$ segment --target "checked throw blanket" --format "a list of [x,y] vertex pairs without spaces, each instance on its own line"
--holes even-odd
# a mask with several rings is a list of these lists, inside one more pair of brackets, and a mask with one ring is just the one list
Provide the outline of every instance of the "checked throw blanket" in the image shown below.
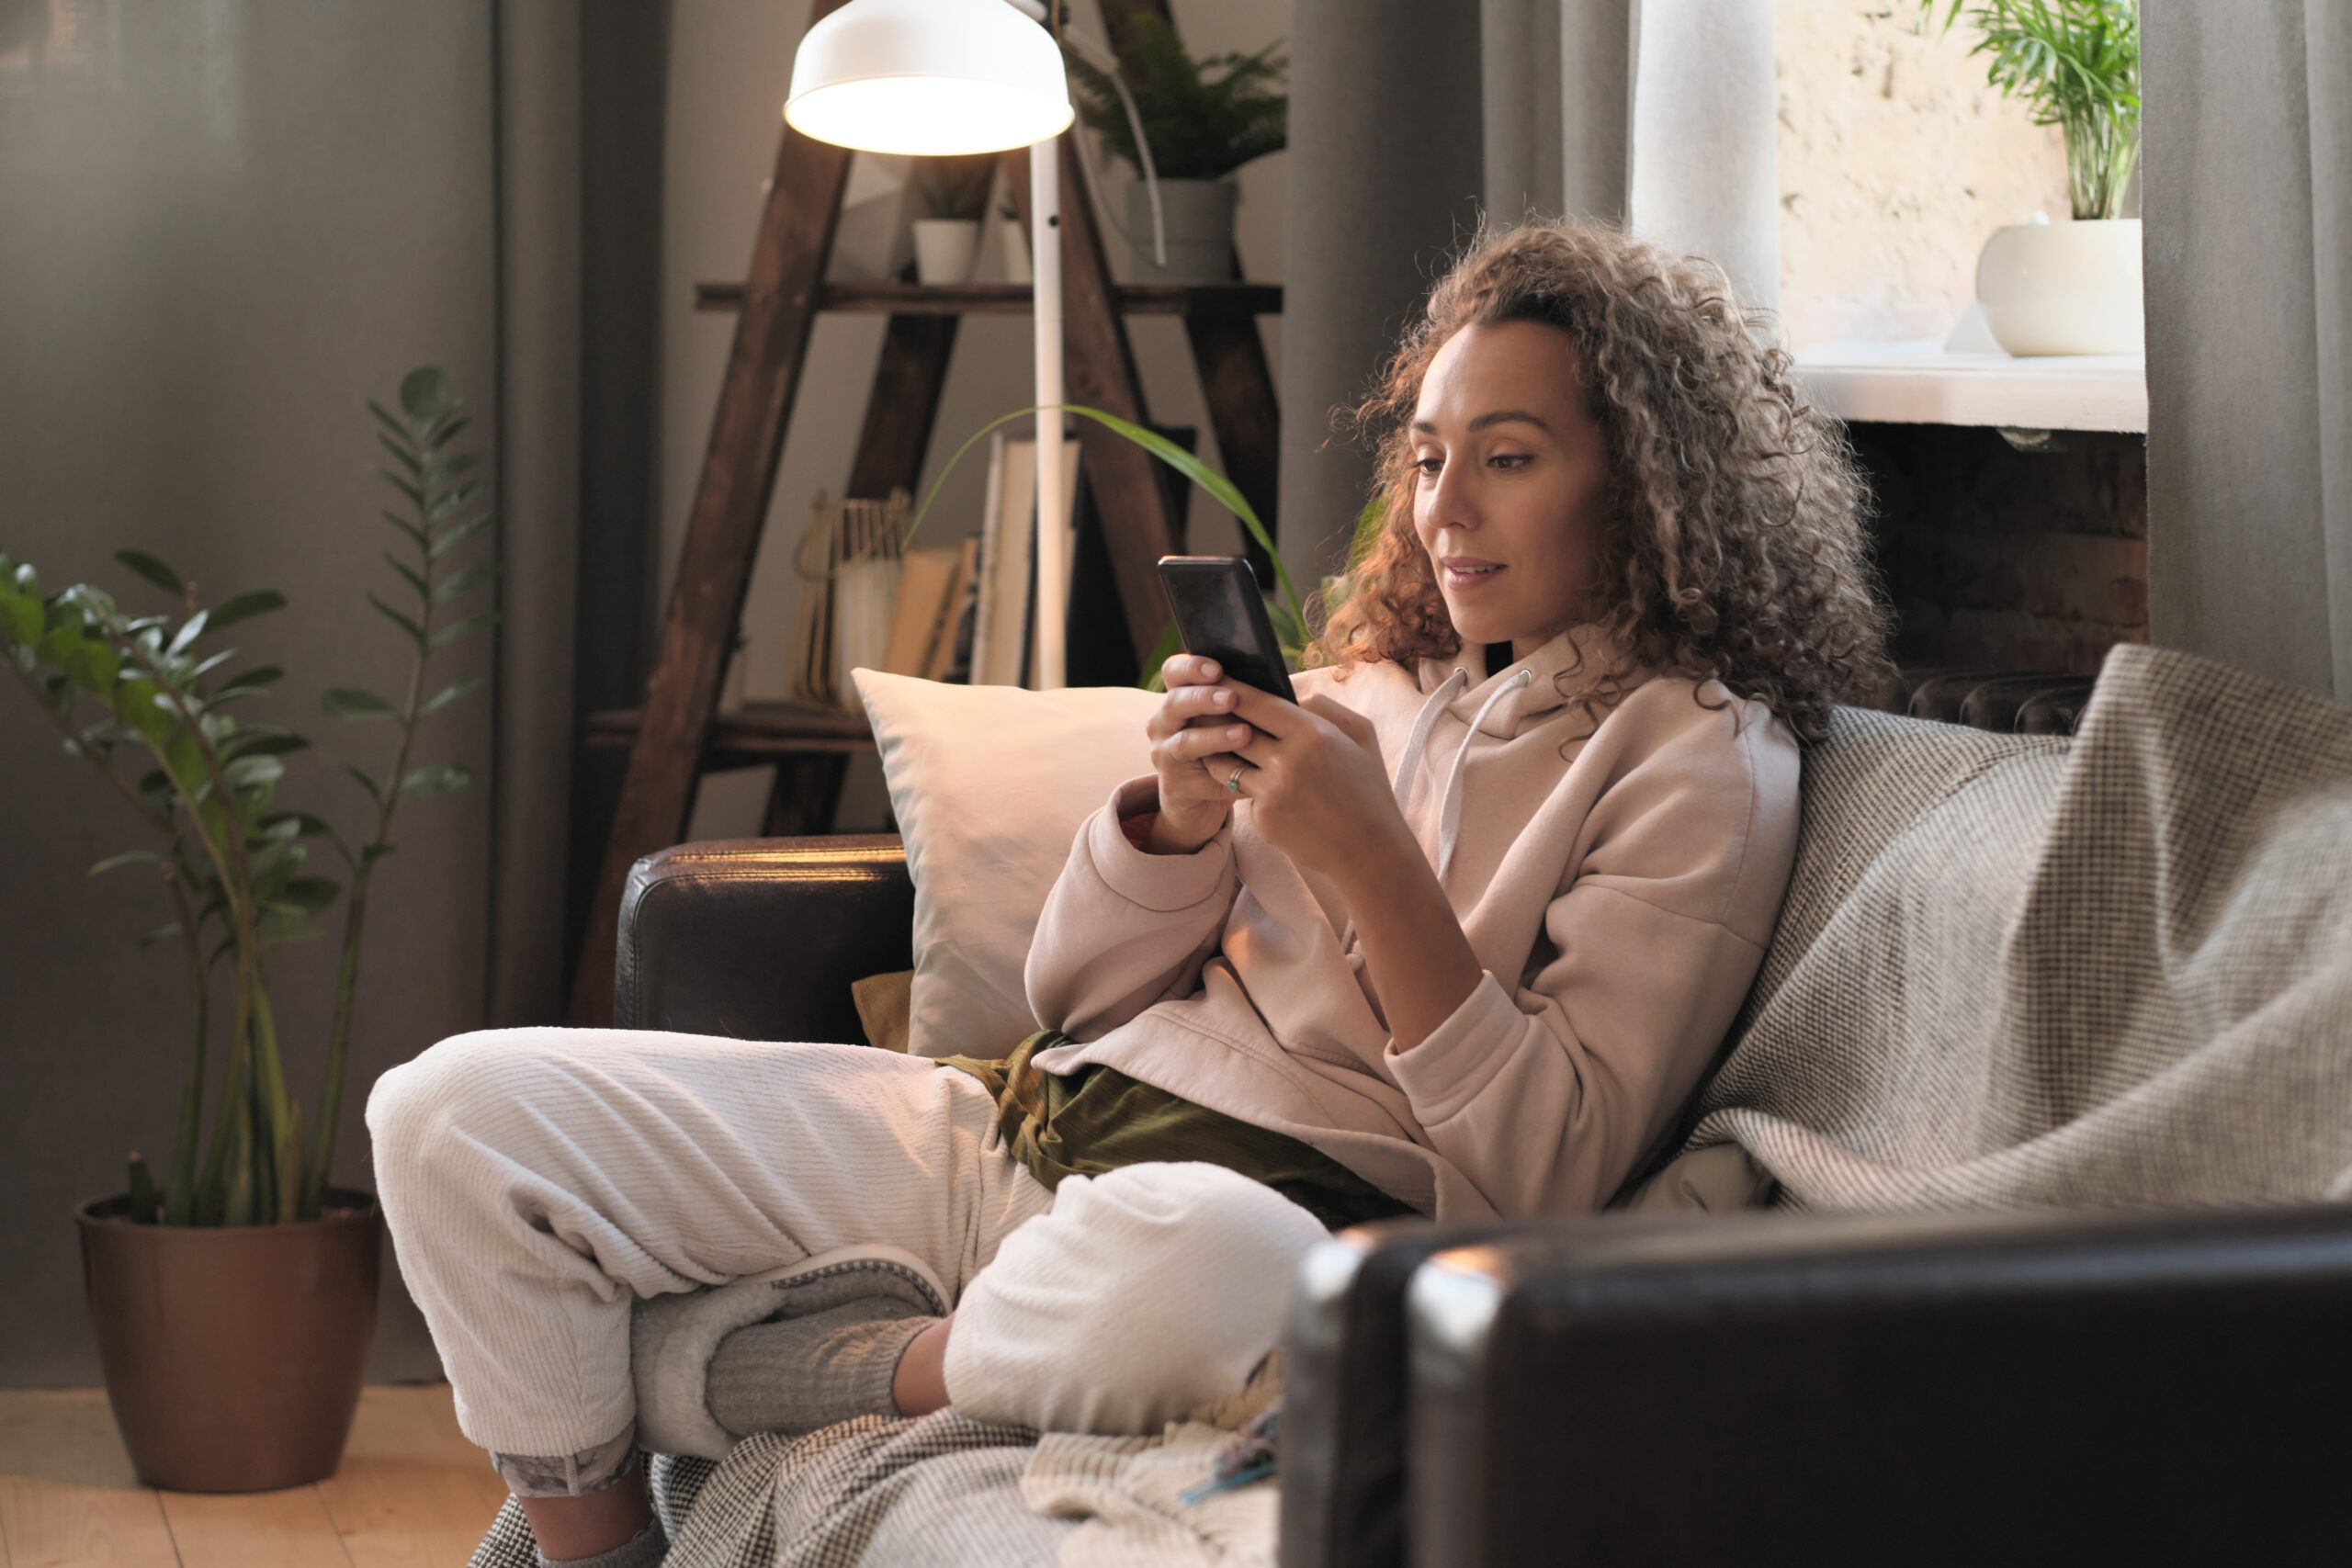
[[1993,735],[1847,709],[1805,761],[1805,815],[1795,876],[1773,945],[1722,1066],[1701,1096],[1686,1148],[1736,1142],[1781,1182],[1781,1201],[1808,1208],[1872,1210],[2030,1205],[2198,1204],[2352,1196],[2352,710],[2178,653],[2127,645],[2113,650],[2074,741]]

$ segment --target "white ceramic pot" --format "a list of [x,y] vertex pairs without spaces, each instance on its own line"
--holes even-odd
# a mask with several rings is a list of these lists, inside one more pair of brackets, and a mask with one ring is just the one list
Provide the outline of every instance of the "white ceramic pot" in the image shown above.
[[996,222],[1005,281],[1015,284],[1029,284],[1033,282],[1027,236],[1023,225],[1017,220],[1001,219]]
[[1135,255],[1134,276],[1137,281],[1170,283],[1215,283],[1233,280],[1232,237],[1238,186],[1228,180],[1159,180],[1167,265],[1155,265],[1152,211],[1148,186],[1139,179],[1128,187],[1126,198],[1127,235]]
[[2141,222],[2138,219],[2007,225],[1996,231],[1980,254],[1975,288],[1990,333],[2014,356],[2142,353],[2144,342]]
[[981,225],[979,220],[948,220],[928,219],[916,220],[912,226],[918,280],[926,285],[964,283],[968,280],[978,251]]

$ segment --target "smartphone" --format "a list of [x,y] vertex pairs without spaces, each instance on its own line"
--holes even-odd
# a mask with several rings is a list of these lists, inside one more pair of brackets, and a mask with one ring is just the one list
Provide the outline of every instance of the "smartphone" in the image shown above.
[[1215,660],[1228,678],[1294,703],[1296,699],[1255,578],[1243,557],[1161,557],[1157,565],[1171,604],[1183,648],[1189,653]]

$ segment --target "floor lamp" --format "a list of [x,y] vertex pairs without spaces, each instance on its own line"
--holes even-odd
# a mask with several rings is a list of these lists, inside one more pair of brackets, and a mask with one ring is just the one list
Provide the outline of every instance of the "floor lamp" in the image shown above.
[[1038,530],[1035,646],[1037,685],[1049,690],[1065,684],[1069,538],[1062,525],[1069,479],[1064,450],[1063,301],[1058,189],[1058,137],[1074,120],[1063,61],[1054,37],[1036,19],[1045,10],[1015,0],[854,0],[810,27],[797,51],[785,118],[795,130],[818,140],[867,151],[903,155],[962,155],[1030,147],[1035,348]]

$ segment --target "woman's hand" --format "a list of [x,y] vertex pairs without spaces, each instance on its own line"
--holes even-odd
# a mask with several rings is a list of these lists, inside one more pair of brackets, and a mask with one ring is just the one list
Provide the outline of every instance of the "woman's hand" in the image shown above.
[[1235,721],[1238,687],[1219,682],[1223,671],[1214,660],[1181,653],[1165,661],[1162,671],[1168,694],[1147,726],[1159,795],[1159,812],[1144,846],[1150,853],[1188,854],[1207,842],[1223,828],[1238,795],[1225,788],[1225,780],[1245,764],[1232,751],[1251,738],[1250,727]]
[[1406,857],[1418,863],[1421,853],[1396,806],[1371,723],[1344,705],[1318,694],[1297,706],[1250,688],[1237,687],[1234,711],[1250,733],[1236,749],[1251,768],[1240,780],[1240,794],[1252,801],[1256,830],[1298,865],[1341,883],[1373,861]]
[[1397,807],[1370,723],[1340,704],[1317,694],[1297,707],[1248,688],[1238,688],[1234,710],[1256,735],[1239,748],[1253,770],[1242,776],[1240,794],[1252,801],[1255,829],[1298,865],[1325,875],[1345,900],[1396,1053],[1412,1050],[1447,1020],[1479,984],[1483,971],[1427,858]]

